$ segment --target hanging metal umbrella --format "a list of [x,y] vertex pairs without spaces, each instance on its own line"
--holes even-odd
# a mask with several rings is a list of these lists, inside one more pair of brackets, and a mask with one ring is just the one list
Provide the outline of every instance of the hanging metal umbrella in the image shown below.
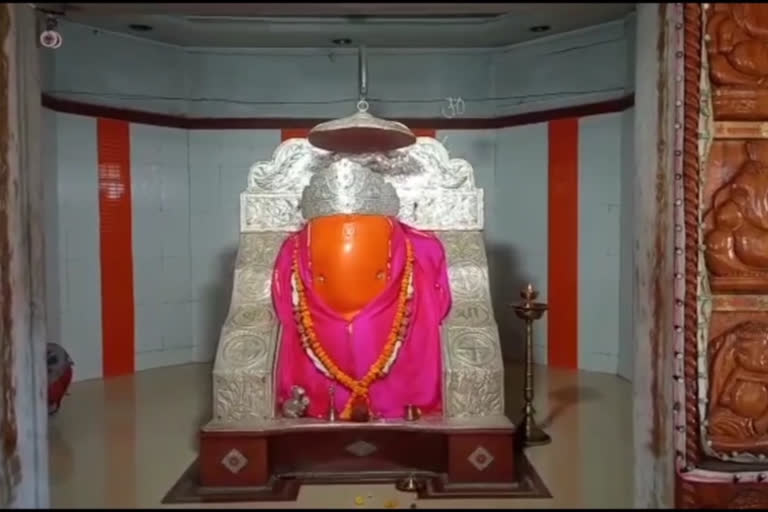
[[378,118],[368,113],[369,104],[366,99],[367,93],[367,63],[365,47],[360,47],[359,54],[359,88],[360,98],[357,104],[358,111],[353,115],[319,124],[310,131],[308,139],[311,144],[319,148],[334,152],[349,153],[365,153],[386,152],[408,146],[416,142],[416,137],[408,127],[401,123]]

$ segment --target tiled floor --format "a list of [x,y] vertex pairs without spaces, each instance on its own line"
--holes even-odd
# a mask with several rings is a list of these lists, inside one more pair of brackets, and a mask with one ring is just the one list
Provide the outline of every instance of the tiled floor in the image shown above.
[[[88,381],[74,384],[59,413],[50,421],[51,501],[52,507],[121,507],[142,508],[158,506],[164,495],[196,456],[197,429],[210,418],[210,365],[187,365],[144,371],[130,377]],[[537,367],[537,417],[554,439],[551,445],[528,449],[527,454],[552,494],[554,499],[522,500],[434,500],[416,501],[412,495],[401,493],[387,485],[345,486],[304,486],[296,503],[242,504],[248,507],[318,507],[353,508],[410,507],[415,501],[417,508],[632,507],[632,459],[631,384],[612,375],[546,369]],[[507,368],[509,411],[519,411],[520,368]]]

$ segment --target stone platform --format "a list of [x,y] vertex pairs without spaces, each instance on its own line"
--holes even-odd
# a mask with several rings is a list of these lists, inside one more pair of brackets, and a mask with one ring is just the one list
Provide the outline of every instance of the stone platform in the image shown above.
[[276,500],[294,500],[302,483],[393,483],[411,475],[420,483],[419,497],[521,497],[548,496],[547,491],[517,448],[516,428],[505,416],[478,418],[423,418],[416,421],[381,420],[364,423],[332,422],[310,419],[278,419],[249,424],[235,425],[211,422],[202,428],[200,438],[200,457],[168,494],[167,502]]

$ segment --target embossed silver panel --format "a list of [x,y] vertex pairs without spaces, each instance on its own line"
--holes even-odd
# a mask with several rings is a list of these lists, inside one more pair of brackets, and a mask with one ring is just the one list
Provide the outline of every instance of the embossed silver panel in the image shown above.
[[481,231],[460,232],[449,231],[437,233],[445,247],[454,302],[451,312],[443,327],[444,383],[443,381],[445,415],[451,417],[466,417],[504,414],[503,366],[497,325],[495,321],[491,304],[485,249]]
[[242,423],[257,422],[274,417],[273,369],[279,333],[279,327],[270,294],[272,270],[277,253],[287,233],[243,233],[241,237],[237,259],[229,314],[222,328],[213,373],[213,399],[214,419],[228,423]]
[[[484,222],[483,209],[483,189],[472,192],[452,191],[431,192],[427,191],[414,192],[408,191],[399,191],[400,201],[400,212],[398,217],[409,225],[424,230],[481,230]],[[303,220],[300,209],[300,195],[281,196],[269,195],[258,197],[248,194],[241,194],[241,223],[244,228],[243,232],[282,231],[296,231],[303,225]]]
[[[465,160],[450,158],[444,147],[435,139],[421,137],[414,146],[384,154],[356,155],[353,160],[381,174],[395,187],[400,198],[400,219],[419,229],[435,231],[445,246],[454,305],[443,326],[444,373],[443,378],[444,416],[450,418],[494,417],[504,415],[503,368],[497,327],[491,305],[486,254],[482,236],[483,218],[483,190],[475,187],[473,169]],[[349,155],[338,155],[314,148],[303,139],[290,139],[275,150],[273,161],[255,163],[249,174],[247,188],[241,195],[241,235],[229,315],[222,330],[214,368],[214,421],[221,425],[254,425],[275,418],[275,365],[280,333],[270,295],[272,271],[277,252],[289,232],[299,229],[304,223],[298,204],[302,191],[314,173]]]

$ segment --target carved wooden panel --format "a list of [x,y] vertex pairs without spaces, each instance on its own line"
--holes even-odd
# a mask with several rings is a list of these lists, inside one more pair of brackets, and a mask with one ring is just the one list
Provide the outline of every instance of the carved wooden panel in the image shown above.
[[749,293],[768,292],[768,140],[729,141],[716,141],[710,154],[703,200],[706,210],[704,217],[704,229],[705,259],[710,275],[710,286],[714,293]]
[[[685,396],[684,412],[685,427],[676,427],[686,444],[677,451],[676,505],[680,508],[768,508],[768,486],[765,481],[768,457],[768,4],[703,4],[699,10],[689,3],[684,5],[685,107],[684,140],[691,142],[683,148],[683,176],[685,228],[685,339],[683,355]],[[697,30],[702,21],[710,83],[701,82],[701,33]],[[704,283],[699,281],[698,249],[702,249],[706,272]],[[703,103],[693,103],[688,97],[700,93]],[[714,110],[706,108],[709,92]],[[699,214],[703,225],[698,239]]]
[[764,484],[713,483],[682,481],[677,489],[677,502],[679,507],[685,508],[708,509],[756,509],[763,510],[768,509],[768,487]]
[[713,104],[715,116],[719,120],[760,120],[768,117],[768,4],[731,3],[712,4],[706,28],[707,42],[711,81],[713,86]]
[[[725,460],[746,456],[745,463],[752,457],[763,458],[768,454],[768,318],[763,312],[751,313],[760,320],[746,320],[712,338],[708,347],[709,378],[707,439],[709,447]],[[739,313],[717,315],[722,321],[731,321]],[[740,314],[749,318],[750,313]]]

